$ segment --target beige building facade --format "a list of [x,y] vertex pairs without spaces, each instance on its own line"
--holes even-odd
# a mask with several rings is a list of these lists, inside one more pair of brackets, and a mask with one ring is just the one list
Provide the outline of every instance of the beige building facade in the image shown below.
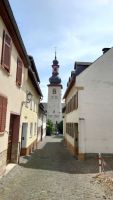
[[46,135],[46,126],[47,116],[47,112],[44,107],[42,102],[41,104],[40,102],[39,106],[39,110],[38,115],[39,115],[38,120],[38,132],[37,141],[38,143],[43,140]]
[[21,143],[21,155],[28,155],[34,150],[37,148],[37,144],[38,132],[39,111],[39,107],[41,96],[42,98],[42,93],[40,89],[39,83],[40,81],[33,57],[29,56],[31,66],[30,64],[30,66],[28,70],[28,77],[26,81],[24,86],[25,88],[25,92],[26,94],[29,93],[32,95],[31,101],[27,103],[25,101],[23,104],[21,112],[22,119],[21,120],[22,124]]
[[23,89],[23,85],[25,81],[25,77],[27,76],[27,67],[29,66],[29,62],[23,42],[22,42],[20,34],[14,18],[12,15],[11,9],[9,4],[8,1],[4,0],[0,2],[0,64],[0,101],[0,176],[5,171],[6,163],[13,162],[18,162],[19,150],[19,146],[20,142],[19,140],[19,136],[21,132],[20,125],[20,115],[22,102],[25,98],[25,93]]
[[[0,176],[5,172],[6,166],[9,162],[18,163],[19,161],[20,155],[27,155],[33,151],[36,147],[37,143],[38,117],[38,111],[40,101],[42,94],[39,85],[40,80],[36,68],[34,61],[32,56],[28,56],[23,42],[17,25],[10,6],[8,0],[2,0],[0,3]],[[31,101],[28,102],[28,94],[31,94]]]

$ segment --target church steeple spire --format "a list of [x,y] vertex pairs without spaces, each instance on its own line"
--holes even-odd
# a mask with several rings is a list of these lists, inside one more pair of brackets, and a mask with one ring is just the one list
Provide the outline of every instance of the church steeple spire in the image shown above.
[[52,78],[51,76],[49,80],[50,84],[60,84],[61,82],[61,80],[58,75],[59,73],[59,62],[57,61],[56,50],[55,48],[55,59],[53,60],[52,69]]
[[56,46],[55,49],[55,60],[57,60],[56,53]]

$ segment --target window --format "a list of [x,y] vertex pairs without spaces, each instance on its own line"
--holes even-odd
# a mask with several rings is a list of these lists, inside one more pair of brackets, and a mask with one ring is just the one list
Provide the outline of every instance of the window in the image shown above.
[[76,110],[78,107],[78,91],[76,94]]
[[28,108],[28,102],[26,100],[25,107]]
[[76,136],[78,132],[78,123],[66,123],[66,133],[72,137],[72,138],[76,137]]
[[73,111],[74,109],[75,111],[78,107],[78,92],[71,98],[73,99],[70,99],[68,103],[66,105],[66,112],[67,114]]
[[35,108],[36,108],[36,104],[34,100],[34,111],[34,113],[36,109]]
[[23,64],[20,58],[18,58],[17,61],[17,67],[16,80],[16,84],[19,86],[21,86],[22,80],[22,68]]
[[31,99],[30,106],[31,111],[32,109],[32,101]]
[[37,123],[35,123],[35,127],[34,134],[35,136],[37,132]]
[[57,89],[53,88],[53,94],[56,94],[56,90]]
[[2,50],[1,63],[4,68],[9,72],[10,72],[10,68],[11,54],[11,45],[12,45],[11,41],[11,37],[6,33],[5,32],[4,30],[3,35],[3,43]]
[[2,96],[0,96],[0,132],[4,132],[5,130],[6,123],[6,119],[7,105],[7,98],[6,98]]
[[33,123],[30,123],[30,137],[32,137],[33,131]]

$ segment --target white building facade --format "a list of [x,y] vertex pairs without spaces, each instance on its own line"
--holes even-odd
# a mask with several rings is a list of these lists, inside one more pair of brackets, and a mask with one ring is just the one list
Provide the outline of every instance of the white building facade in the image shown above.
[[[80,70],[79,66],[75,67],[75,80],[71,86],[68,85],[66,92],[64,96],[66,102],[66,106],[67,110],[70,109],[70,112],[67,111],[65,115],[65,132],[64,134],[67,145],[74,155],[80,159],[84,159],[86,154],[99,154],[97,153],[112,154],[113,152],[113,111],[112,113],[113,105],[113,77],[112,79],[113,71],[113,48],[109,49],[104,49],[104,54],[100,57],[92,64],[84,70]],[[72,99],[73,94],[77,94],[77,106],[75,110],[69,108],[72,106],[68,106],[68,102]],[[77,69],[81,73],[77,74]],[[73,104],[72,100],[70,104]],[[76,123],[76,129],[74,126]],[[83,63],[80,64],[83,65]]]
[[113,77],[112,79],[113,71],[113,47],[106,52],[98,59],[88,68],[76,78],[76,86],[83,86],[84,90],[79,91],[79,133],[80,140],[79,145],[79,152],[83,154],[88,153],[113,153],[113,111],[112,113],[113,107]]

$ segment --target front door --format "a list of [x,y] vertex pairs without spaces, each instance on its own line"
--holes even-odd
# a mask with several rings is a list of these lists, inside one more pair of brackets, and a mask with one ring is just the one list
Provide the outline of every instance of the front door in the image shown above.
[[79,148],[78,143],[78,123],[74,123],[74,142],[75,154],[76,158],[77,157],[79,152],[78,151]]
[[14,162],[16,162],[18,155],[18,145],[19,131],[20,117],[19,115],[11,114],[10,117],[9,133],[8,138],[8,142],[7,157],[7,163]]
[[23,123],[22,125],[22,129],[21,142],[21,149],[26,147],[27,137],[27,135],[28,123]]
[[10,163],[11,161],[12,147],[13,131],[14,120],[14,116],[12,114],[10,117],[10,124],[9,129],[8,142],[7,156],[7,163]]

